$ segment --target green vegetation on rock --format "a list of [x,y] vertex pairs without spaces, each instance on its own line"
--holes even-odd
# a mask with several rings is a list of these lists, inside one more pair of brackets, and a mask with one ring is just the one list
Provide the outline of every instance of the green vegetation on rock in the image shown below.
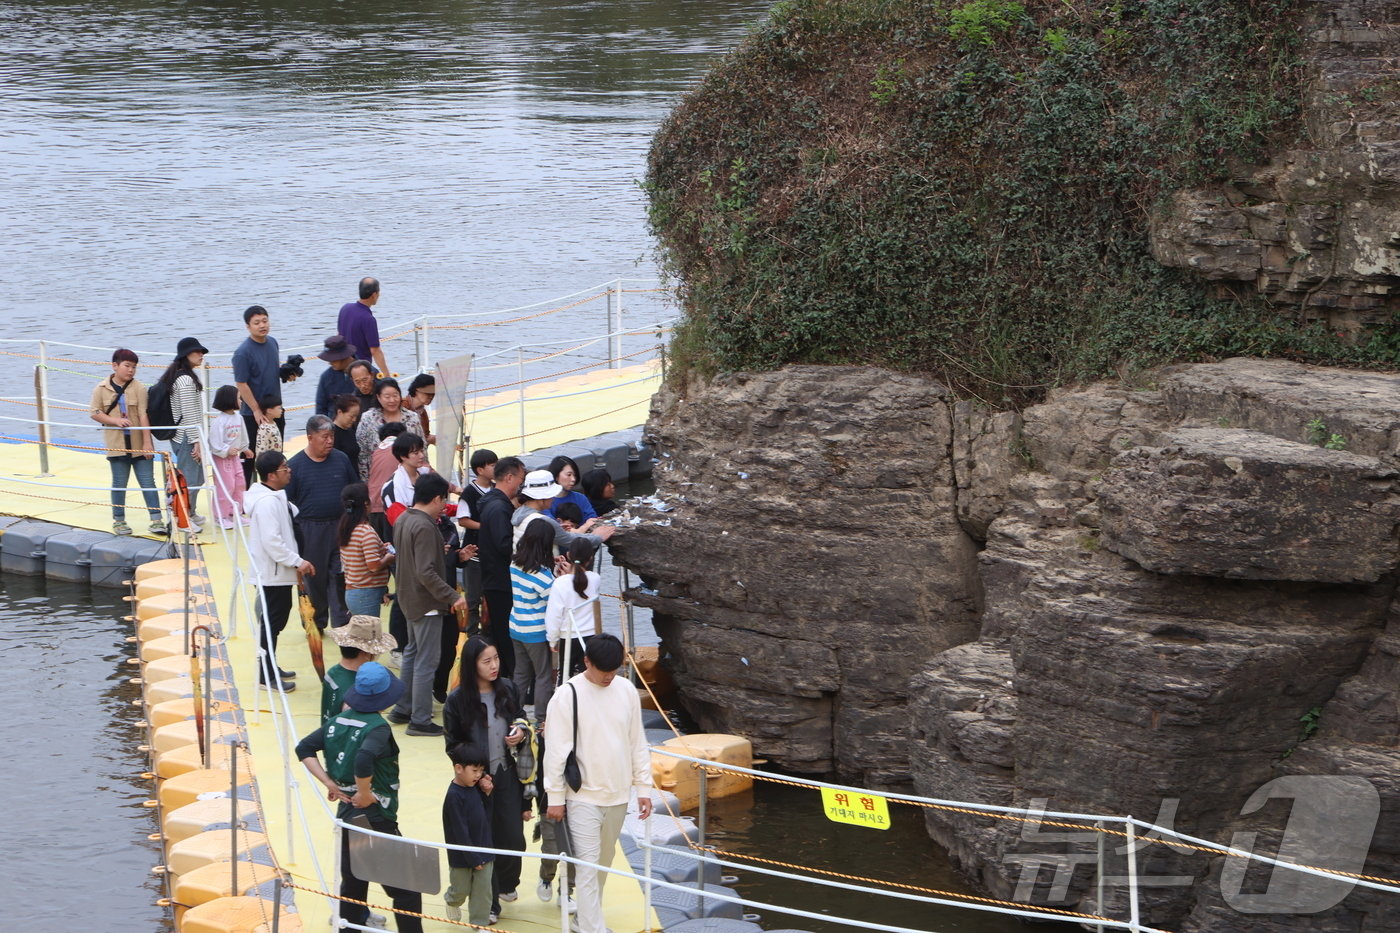
[[790,362],[873,363],[934,375],[966,394],[1000,405],[1035,399],[1048,387],[1166,362],[1236,355],[1282,356],[1315,362],[1396,365],[1400,343],[1392,333],[1348,342],[1244,293],[1223,299],[1205,281],[1152,260],[1146,239],[1150,213],[1176,188],[1236,176],[1298,136],[1301,0],[965,0],[783,0],[743,46],[719,64],[670,116],[654,140],[646,184],[664,266],[680,288],[687,316],[672,347],[678,366],[702,371],[767,369]]

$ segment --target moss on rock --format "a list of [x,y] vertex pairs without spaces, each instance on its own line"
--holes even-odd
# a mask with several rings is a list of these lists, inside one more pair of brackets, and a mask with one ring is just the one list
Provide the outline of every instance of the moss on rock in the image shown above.
[[1035,398],[1052,386],[1164,362],[1234,355],[1277,356],[1338,364],[1395,366],[1400,342],[1391,331],[1348,340],[1250,294],[1226,296],[1190,272],[1161,266],[1148,253],[1149,218],[1176,189],[1238,176],[1299,137],[1302,0],[966,0],[785,0],[737,51],[716,66],[663,124],[653,144],[647,175],[651,217],[666,268],[680,287],[687,317],[673,344],[678,365],[706,370],[768,369],[789,362],[872,363],[934,375],[963,393],[1000,406]]

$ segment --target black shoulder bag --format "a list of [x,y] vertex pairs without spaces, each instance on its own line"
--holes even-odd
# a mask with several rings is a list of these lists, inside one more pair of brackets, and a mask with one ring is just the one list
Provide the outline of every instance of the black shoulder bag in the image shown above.
[[582,782],[581,770],[577,757],[576,751],[578,731],[578,713],[576,688],[571,683],[569,687],[571,691],[574,717],[573,722],[573,746],[566,757],[563,769],[564,780],[570,789],[576,792],[581,788]]

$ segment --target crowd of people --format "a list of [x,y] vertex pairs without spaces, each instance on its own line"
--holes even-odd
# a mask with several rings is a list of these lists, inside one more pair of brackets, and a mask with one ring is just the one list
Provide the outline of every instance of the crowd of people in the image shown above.
[[[296,754],[339,804],[342,820],[363,816],[375,830],[397,834],[398,747],[391,724],[404,726],[405,736],[443,736],[454,776],[442,809],[448,843],[524,851],[524,827],[537,803],[543,849],[608,864],[628,801],[635,791],[643,819],[650,813],[650,767],[635,689],[614,677],[625,659],[619,640],[602,632],[596,554],[615,529],[599,519],[615,508],[613,482],[605,469],[582,473],[574,460],[560,455],[542,470],[482,448],[470,454],[471,479],[461,488],[426,465],[435,378],[420,373],[404,387],[389,375],[373,312],[381,286],[366,277],[318,357],[325,362],[301,452],[286,457],[281,386],[303,375],[300,356],[282,360],[265,307],[252,306],[242,316],[248,335],[233,355],[233,384],[216,388],[208,437],[203,432],[202,341],[185,337],[151,394],[135,377],[138,355],[124,348],[112,354],[112,374],[93,390],[90,417],[102,425],[111,471],[114,532],[128,535],[124,492],[133,471],[142,489],[154,534],[167,533],[153,474],[153,429],[168,428],[173,457],[189,488],[188,521],[198,529],[211,520],[197,514],[198,490],[213,479],[212,520],[225,528],[246,525],[252,579],[259,590],[259,682],[274,691],[296,690],[296,673],[278,664],[278,643],[300,588],[308,596],[315,625],[340,646],[341,659],[324,677],[320,727],[300,742]],[[522,859],[451,850],[448,914],[458,920],[465,902],[473,924],[493,923],[518,894]],[[576,896],[576,929],[603,933],[600,872],[581,867],[558,897]],[[367,882],[355,877],[346,841],[341,895],[364,901]],[[537,895],[548,902],[554,895],[555,862],[542,860]],[[421,893],[388,887],[397,910],[420,912]],[[346,902],[344,919],[363,924],[370,917],[364,906]],[[421,920],[400,913],[398,930],[421,930]],[[152,423],[152,396],[164,400],[160,419]],[[449,693],[454,668],[461,683]]]

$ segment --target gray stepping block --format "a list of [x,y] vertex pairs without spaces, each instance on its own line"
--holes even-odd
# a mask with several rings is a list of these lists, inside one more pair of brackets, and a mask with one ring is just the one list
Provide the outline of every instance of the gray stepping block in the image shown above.
[[[702,871],[706,885],[719,885],[722,880],[721,866],[711,858],[683,847],[669,846],[652,850],[651,872],[654,877],[673,883],[692,883],[698,880]],[[634,872],[640,874],[644,870],[646,849],[635,848],[625,852]]]
[[665,729],[668,733],[671,731],[666,718],[662,712],[655,710],[643,709],[641,717],[643,728],[648,730],[653,729]]
[[665,927],[665,933],[763,933],[763,928],[757,924],[750,921],[716,917],[705,917],[685,921]]
[[644,736],[645,740],[649,746],[659,745],[675,737],[675,735],[669,728],[644,728]]
[[[699,829],[694,820],[687,817],[673,817],[666,814],[653,816],[651,820],[651,841],[653,845],[666,845],[687,846],[687,840],[696,842],[699,838]],[[622,833],[624,848],[628,845],[637,846],[637,841],[646,839],[646,823],[633,817],[628,817],[624,822]]]
[[685,891],[668,888],[654,887],[651,893],[652,906],[665,929],[670,929],[672,925],[688,920],[704,918],[724,918],[743,921],[743,908],[740,904],[716,899],[705,895],[716,894],[737,897],[738,893],[732,888],[721,885],[707,885],[703,893],[697,887]]

